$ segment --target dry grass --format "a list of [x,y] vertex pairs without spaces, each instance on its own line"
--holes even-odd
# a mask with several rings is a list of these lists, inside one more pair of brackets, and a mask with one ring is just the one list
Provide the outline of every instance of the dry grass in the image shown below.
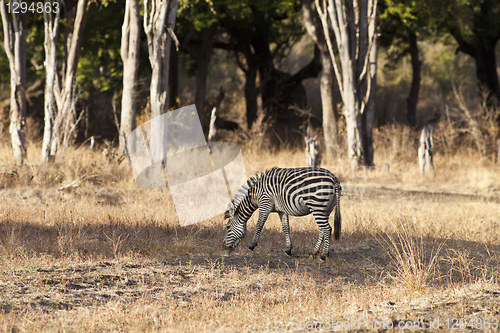
[[445,239],[428,251],[429,241],[425,239],[423,235],[418,236],[413,225],[404,224],[400,222],[395,229],[394,235],[390,232],[383,238],[375,237],[385,249],[389,255],[390,261],[394,267],[393,272],[389,271],[388,274],[393,280],[411,294],[425,292],[426,288],[437,278],[436,271],[439,259],[439,254],[445,242]]
[[[329,259],[324,264],[310,257],[317,235],[317,227],[311,217],[291,218],[293,257],[284,256],[285,243],[278,216],[271,216],[264,229],[258,246],[253,253],[246,250],[252,237],[247,237],[235,252],[229,255],[221,245],[225,230],[222,215],[189,227],[180,227],[169,192],[140,189],[134,184],[128,164],[84,147],[68,151],[66,159],[47,166],[39,164],[39,146],[30,144],[28,164],[21,168],[14,167],[7,144],[0,148],[0,229],[0,331],[258,331],[282,331],[294,329],[297,323],[317,323],[328,318],[339,320],[364,318],[395,323],[421,320],[426,325],[437,318],[452,318],[498,318],[500,311],[500,178],[500,167],[489,159],[479,157],[472,147],[454,153],[438,150],[435,155],[435,172],[433,176],[420,177],[413,140],[404,138],[403,128],[391,127],[376,133],[376,168],[354,170],[342,158],[323,165],[339,176],[344,188],[342,203],[343,233],[340,241],[333,244]],[[253,150],[249,144],[243,152],[248,174],[274,166],[299,166],[304,164],[304,153],[297,150],[274,152]],[[253,231],[256,221],[254,216],[249,223],[249,234]]]

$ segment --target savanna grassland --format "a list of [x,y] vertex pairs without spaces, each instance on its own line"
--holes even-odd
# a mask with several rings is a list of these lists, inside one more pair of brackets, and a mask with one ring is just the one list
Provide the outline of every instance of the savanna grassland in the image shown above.
[[[373,330],[389,324],[418,330],[446,329],[454,325],[493,329],[500,318],[500,165],[468,148],[437,151],[434,158],[435,172],[420,176],[414,142],[403,142],[396,128],[375,135],[376,167],[369,169],[352,169],[350,163],[340,158],[322,165],[338,175],[344,189],[341,205],[343,223],[341,240],[333,242],[329,258],[324,262],[310,256],[319,231],[312,216],[290,219],[294,249],[291,258],[284,254],[285,242],[278,217],[273,215],[265,225],[258,247],[252,252],[247,250],[251,237],[247,236],[231,255],[221,246],[226,224],[221,215],[188,227],[179,226],[171,197],[167,191],[141,189],[136,186],[127,159],[118,159],[110,152],[84,146],[69,149],[64,159],[44,166],[39,160],[40,144],[29,145],[27,164],[21,168],[14,165],[6,141],[0,148],[0,292],[0,330],[8,332],[69,331],[215,331],[219,332],[286,331],[297,329],[328,329],[334,321],[349,322],[353,330]],[[248,175],[273,166],[290,167],[304,165],[304,152],[298,149],[259,150],[248,145],[242,147]],[[249,235],[254,231],[256,216],[249,221]]]

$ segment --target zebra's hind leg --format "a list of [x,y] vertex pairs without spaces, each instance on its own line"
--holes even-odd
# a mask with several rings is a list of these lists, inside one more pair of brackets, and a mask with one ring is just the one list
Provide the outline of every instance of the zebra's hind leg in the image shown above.
[[323,245],[323,249],[322,253],[320,257],[323,261],[324,260],[329,256],[330,245],[332,229],[330,225],[328,224],[327,224],[323,233],[323,240],[324,238]]
[[315,246],[314,250],[312,254],[313,257],[316,257],[320,250],[320,247],[323,240],[323,232],[320,228],[319,232],[318,239]]
[[320,255],[321,260],[325,260],[329,253],[330,241],[331,233],[332,229],[328,222],[328,216],[326,216],[321,212],[316,211],[312,213],[319,227],[319,236],[313,254],[314,257],[319,253],[322,242],[323,244],[323,249]]
[[285,253],[289,256],[291,256],[292,244],[291,240],[289,222],[289,218],[287,214],[280,212],[279,214],[282,224],[282,228],[285,235],[286,243],[286,248]]

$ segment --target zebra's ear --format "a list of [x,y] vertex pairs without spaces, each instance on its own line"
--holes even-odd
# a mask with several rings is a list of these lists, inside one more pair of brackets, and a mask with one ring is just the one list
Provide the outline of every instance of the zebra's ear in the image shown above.
[[232,203],[229,203],[226,211],[224,217],[225,219],[232,218],[234,215],[234,207]]

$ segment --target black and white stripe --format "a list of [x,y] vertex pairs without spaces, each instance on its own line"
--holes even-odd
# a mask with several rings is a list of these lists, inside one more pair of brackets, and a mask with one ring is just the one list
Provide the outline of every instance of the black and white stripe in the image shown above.
[[323,261],[328,256],[332,229],[328,221],[330,213],[335,207],[334,222],[334,236],[336,240],[340,237],[341,225],[340,207],[341,185],[337,178],[328,170],[315,167],[293,168],[279,168],[275,167],[258,176],[251,177],[237,194],[225,213],[225,218],[229,218],[227,225],[227,232],[224,242],[227,247],[234,249],[245,235],[247,222],[254,212],[259,208],[259,216],[254,236],[249,249],[253,250],[257,245],[258,239],[266,220],[271,212],[278,212],[286,239],[286,254],[291,255],[292,244],[290,236],[289,216],[304,216],[309,214],[313,215],[319,227],[319,236],[313,254],[318,255],[322,242],[324,246],[320,256]]

